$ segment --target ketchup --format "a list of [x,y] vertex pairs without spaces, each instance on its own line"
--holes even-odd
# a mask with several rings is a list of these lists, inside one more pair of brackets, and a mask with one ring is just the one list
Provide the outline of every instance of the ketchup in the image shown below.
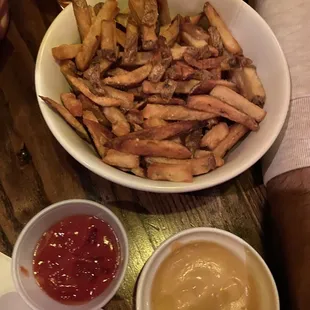
[[68,217],[55,224],[47,231],[42,236],[36,246],[33,259],[33,269],[34,275],[39,286],[52,298],[64,304],[84,303],[92,299],[102,293],[109,285],[115,276],[118,268],[120,255],[119,244],[117,239],[113,231],[109,225],[101,219],[87,215],[77,215]]

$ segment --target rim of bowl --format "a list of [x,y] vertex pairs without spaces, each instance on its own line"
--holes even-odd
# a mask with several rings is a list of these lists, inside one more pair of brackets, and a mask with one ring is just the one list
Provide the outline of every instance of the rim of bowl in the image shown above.
[[[34,216],[26,225],[23,229],[19,235],[14,247],[12,255],[12,259],[11,270],[14,285],[18,293],[26,303],[29,306],[33,309],[34,306],[24,293],[24,290],[20,284],[19,277],[17,273],[17,260],[16,256],[18,249],[20,245],[23,241],[25,233],[35,222],[45,215],[51,211],[56,209],[61,206],[69,204],[82,203],[88,205],[92,205],[98,208],[102,211],[110,215],[120,230],[121,234],[124,239],[123,254],[123,268],[121,269],[113,288],[108,296],[101,302],[100,308],[106,305],[113,297],[116,293],[120,286],[123,281],[128,266],[129,254],[129,250],[128,239],[127,234],[122,224],[116,215],[109,209],[103,205],[99,203],[92,201],[84,199],[68,199],[53,204],[45,208]],[[96,310],[98,307],[90,309],[91,310]]]
[[[208,180],[208,183],[204,182],[195,182],[195,177],[193,183],[175,183],[168,186],[164,185],[168,181],[154,181],[154,183],[144,182],[144,179],[133,175],[126,176],[124,171],[124,177],[120,177],[104,170],[103,166],[94,165],[92,160],[82,157],[75,148],[68,145],[64,136],[58,131],[49,117],[47,112],[43,108],[38,93],[41,65],[41,60],[45,44],[49,36],[54,30],[55,21],[72,10],[72,2],[57,16],[49,27],[41,43],[37,57],[35,72],[35,86],[38,103],[44,119],[55,138],[68,153],[76,160],[85,167],[94,173],[108,180],[120,185],[133,189],[151,192],[164,193],[182,193],[196,191],[212,187],[223,183],[230,180],[244,172],[256,163],[269,149],[273,144],[280,133],[285,121],[288,112],[290,100],[291,86],[290,75],[287,61],[283,51],[279,42],[272,30],[265,20],[250,6],[243,1],[243,5],[262,22],[262,24],[271,35],[279,50],[279,56],[282,60],[285,73],[285,99],[282,108],[278,115],[278,121],[274,129],[273,134],[266,137],[267,141],[248,160],[243,162],[237,167],[232,168],[226,173],[213,179]],[[164,184],[158,185],[158,183]]]
[[[172,242],[176,241],[184,236],[193,234],[194,237],[195,234],[200,232],[205,233],[211,233],[224,236],[229,238],[232,240],[237,242],[247,248],[256,258],[261,265],[271,284],[273,288],[275,294],[276,300],[277,305],[275,310],[280,310],[280,303],[278,291],[275,281],[271,272],[269,268],[266,263],[257,251],[248,243],[237,235],[221,229],[210,227],[197,227],[184,230],[172,236],[163,242],[153,253],[144,266],[139,278],[137,287],[136,300],[136,310],[144,310],[142,302],[144,294],[145,285],[145,281],[151,281],[148,277],[150,269],[162,251],[168,247]],[[164,260],[170,253],[168,252],[163,259]],[[152,282],[154,277],[153,276],[151,280]],[[193,237],[193,242],[195,239]]]

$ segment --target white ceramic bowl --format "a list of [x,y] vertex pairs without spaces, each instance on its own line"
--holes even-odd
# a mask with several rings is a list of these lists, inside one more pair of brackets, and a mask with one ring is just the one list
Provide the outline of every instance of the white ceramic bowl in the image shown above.
[[240,258],[245,265],[251,263],[252,268],[258,268],[263,271],[259,273],[256,278],[259,291],[264,299],[267,301],[266,296],[269,295],[270,308],[267,309],[280,310],[278,291],[272,275],[264,261],[260,256],[250,245],[240,238],[235,235],[220,229],[203,227],[185,230],[173,236],[160,245],[149,259],[144,267],[140,276],[137,288],[136,305],[136,310],[151,310],[151,290],[154,278],[158,269],[167,256],[170,254],[176,244],[179,246],[180,244],[184,245],[196,241],[202,241],[213,242],[226,248]]
[[[253,132],[236,148],[228,155],[224,166],[206,175],[196,177],[193,183],[177,183],[144,179],[123,172],[105,164],[99,159],[92,147],[83,141],[65,121],[38,98],[39,104],[45,120],[53,134],[59,142],[74,158],[91,171],[113,182],[132,188],[146,191],[171,193],[192,191],[210,187],[224,182],[242,173],[260,159],[272,145],[279,133],[285,120],[289,105],[290,93],[290,82],[289,73],[285,57],[275,36],[264,20],[249,6],[241,0],[211,0],[211,2],[219,12],[243,48],[245,55],[251,58],[257,66],[259,74],[266,90],[267,96],[265,107],[268,114],[262,123],[258,132]],[[35,76],[36,90],[37,95],[47,96],[59,102],[61,93],[69,90],[69,86],[59,69],[51,54],[51,48],[64,43],[79,43],[79,36],[71,4],[54,21],[47,32],[42,42],[37,59]],[[186,14],[194,14],[202,11],[205,0],[169,0],[170,9],[173,16],[177,13]],[[127,1],[119,0],[120,8],[127,6]],[[88,0],[91,5],[99,0]]]
[[[77,199],[75,200],[68,200],[56,203],[44,209],[29,221],[19,236],[14,248],[12,259],[12,274],[13,280],[16,290],[27,304],[34,310],[97,310],[104,306],[114,296],[120,285],[124,277],[128,262],[128,242],[126,233],[119,219],[107,208],[95,202]],[[70,216],[79,214],[85,214],[97,217],[107,222],[114,231],[119,241],[121,257],[120,264],[116,276],[104,292],[89,302],[79,305],[74,306],[64,305],[52,299],[43,291],[38,286],[33,275],[33,268],[32,264],[34,249],[42,234],[54,224],[64,218]],[[21,271],[21,266],[28,271],[28,275]]]

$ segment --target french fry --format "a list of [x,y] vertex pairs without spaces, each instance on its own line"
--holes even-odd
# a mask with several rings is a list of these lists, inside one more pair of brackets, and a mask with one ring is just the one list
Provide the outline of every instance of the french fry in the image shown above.
[[169,25],[161,28],[160,31],[160,36],[163,36],[166,40],[166,42],[169,47],[173,46],[177,39],[178,38],[180,25],[181,17],[180,15],[177,15]]
[[61,104],[60,104],[53,100],[47,97],[39,96],[42,100],[59,113],[67,122],[67,123],[75,129],[81,138],[85,139],[86,141],[90,142],[90,139],[85,129],[75,117]]
[[235,59],[227,56],[220,56],[215,58],[211,58],[198,60],[188,53],[184,53],[184,60],[190,65],[196,68],[201,69],[210,69],[221,68],[221,70],[231,70],[235,64]]
[[101,52],[102,56],[110,61],[115,61],[117,57],[117,42],[116,29],[116,25],[115,21],[111,20],[103,20],[101,26],[102,27],[101,32]]
[[130,109],[133,107],[134,99],[134,95],[130,93],[117,89],[107,86],[102,86],[102,88],[106,95],[109,97],[122,100],[122,104],[121,106],[126,109]]
[[153,117],[146,119],[143,124],[145,129],[148,128],[156,127],[165,126],[168,124],[165,120],[159,118]]
[[82,109],[82,103],[76,98],[75,94],[71,93],[62,93],[61,96],[61,100],[68,111],[75,117],[81,117],[83,112]]
[[196,15],[190,16],[189,15],[189,19],[192,24],[197,25],[201,19],[202,15],[201,13]]
[[60,63],[60,68],[61,72],[65,77],[70,85],[74,88],[71,84],[69,80],[69,77],[72,76],[76,76],[76,72],[77,70],[75,65],[73,61],[69,60],[65,60]]
[[105,116],[109,121],[112,125],[112,132],[117,136],[123,136],[127,135],[130,131],[130,126],[123,113],[118,109],[114,107],[106,107],[102,109]]
[[176,105],[184,105],[186,104],[185,100],[181,99],[182,98],[172,97],[172,98],[167,100],[163,99],[160,95],[153,95],[149,97],[148,96],[147,101],[148,103],[159,104]]
[[177,85],[176,81],[171,80],[167,80],[163,82],[153,83],[149,81],[145,80],[142,85],[142,89],[145,94],[160,94],[163,99],[170,100],[172,97],[176,89]]
[[186,46],[177,46],[179,47],[175,47],[171,48],[171,52],[173,60],[182,60],[183,57],[185,52],[190,48]]
[[[145,99],[147,95],[143,93],[142,88],[142,86],[138,86],[138,87],[131,88],[127,90],[127,92],[133,94],[135,98],[141,99]],[[144,100],[136,104],[136,108],[138,108],[137,106],[141,107],[142,106],[146,104],[146,101]]]
[[89,67],[85,72],[84,70],[83,76],[85,79],[90,80],[92,76],[97,69],[97,65],[99,64],[99,68],[100,74],[101,74],[108,70],[112,64],[112,62],[107,59],[101,57],[98,59],[97,60],[95,56],[94,60],[96,60],[92,62]]
[[146,172],[144,168],[140,167],[136,168],[131,169],[131,171],[133,174],[142,178],[146,178]]
[[132,124],[137,124],[142,125],[144,120],[143,121],[143,116],[142,112],[136,109],[132,109],[127,112],[126,117],[127,121]]
[[181,31],[186,33],[190,35],[193,38],[200,41],[201,40],[205,42],[206,44],[203,45],[207,45],[207,43],[210,37],[208,33],[202,28],[190,22],[186,22],[181,24]]
[[171,23],[171,19],[170,14],[168,2],[167,0],[160,0],[156,1],[158,2],[159,20],[161,26],[167,25]]
[[121,30],[120,29],[116,29],[116,39],[118,44],[124,48],[125,48],[126,42],[126,33],[125,33]]
[[198,48],[203,48],[201,47],[207,46],[207,42],[204,40],[199,40],[191,36],[189,33],[182,31],[181,34],[182,41],[186,44],[190,46]]
[[131,125],[133,129],[134,132],[143,130],[143,129],[139,124],[133,123]]
[[175,159],[160,157],[145,157],[145,159],[146,163],[151,165],[155,163],[160,164],[177,164],[187,166],[189,165],[191,167],[191,171],[193,175],[199,175],[207,173],[212,170],[216,168],[216,162],[215,157],[212,152],[207,152],[209,153],[200,158],[190,159]]
[[190,165],[176,164],[165,164],[155,163],[151,165],[150,165],[147,170],[147,177],[153,180],[163,180],[177,182],[191,182],[193,181],[192,170]]
[[222,39],[224,45],[227,50],[228,51],[233,54],[242,54],[243,52],[239,44],[233,36],[223,20],[221,18],[217,12],[212,6],[209,2],[206,2],[204,8],[204,12],[212,26],[216,27],[219,32]]
[[221,38],[220,33],[218,31],[216,27],[211,26],[211,27],[208,28],[208,32],[210,36],[210,40],[209,41],[210,45],[216,48],[220,53],[221,55],[223,52],[223,42]]
[[[93,113],[90,117],[90,115],[84,115],[84,114],[88,114],[84,112],[83,114],[83,122],[90,134],[94,143],[96,149],[99,155],[100,155],[103,159],[106,154],[108,149],[105,146],[110,139],[112,138],[112,134],[103,126],[97,121],[96,122],[93,118],[94,116],[95,117]],[[89,117],[93,119],[93,120],[89,119]],[[87,111],[91,114],[92,112]]]
[[91,112],[95,117],[100,124],[106,127],[110,127],[111,125],[110,123],[103,114],[98,106],[87,97],[85,95],[81,94],[79,94],[78,97],[82,105],[83,113],[86,111]]
[[221,157],[221,158],[225,156],[225,155],[242,137],[249,131],[247,127],[246,127],[241,124],[233,124],[229,129],[229,133],[224,140],[222,140],[218,146],[213,150],[213,153],[217,156]]
[[215,149],[219,144],[220,142],[226,138],[229,133],[229,129],[227,124],[223,122],[220,123],[216,125],[204,135],[200,142],[200,146],[203,147],[207,147],[211,150]]
[[[117,150],[135,155],[148,156],[162,157],[182,159],[191,158],[191,152],[184,146],[174,142],[165,140],[161,141],[151,140],[129,140],[124,140],[117,145]],[[163,128],[161,127],[156,127],[152,129]],[[140,133],[142,131],[138,131],[136,134]]]
[[98,105],[106,107],[107,106],[119,106],[123,105],[127,106],[127,102],[123,102],[125,101],[119,99],[106,97],[100,96],[98,96],[92,93],[87,85],[83,79],[74,77],[75,76],[68,76],[68,79],[72,85],[87,97]]
[[138,46],[138,37],[139,39],[138,27],[136,23],[133,19],[134,18],[129,18],[126,29],[126,39],[124,48],[123,59],[122,57],[123,63],[128,64],[134,62],[137,54]]
[[180,81],[191,79],[195,74],[196,70],[194,69],[190,66],[183,62],[179,61],[178,61],[170,67],[166,72],[166,76],[170,79],[175,80],[182,80]]
[[158,39],[156,33],[156,25],[150,26],[142,25],[141,29],[142,33],[142,45],[143,49],[147,51],[152,50],[156,47],[156,44]]
[[98,15],[99,12],[102,8],[104,4],[104,2],[98,2],[94,7],[95,14]]
[[145,1],[143,0],[129,0],[128,3],[129,8],[132,15],[137,24],[140,25],[142,24],[142,20],[144,15],[144,11]]
[[82,44],[64,44],[57,47],[52,48],[52,52],[53,56],[56,60],[61,60],[72,59],[76,57],[82,46]]
[[238,123],[242,124],[251,130],[257,131],[259,127],[255,119],[224,102],[214,97],[206,95],[197,95],[188,97],[187,106],[190,108],[215,114],[229,119]]
[[76,63],[78,70],[85,71],[88,67],[98,48],[100,44],[101,32],[101,25],[103,20],[113,20],[118,12],[117,3],[115,0],[106,1],[96,17],[96,19],[90,28],[83,42],[82,48],[79,52],[76,57]]
[[192,79],[194,80],[183,81],[179,81],[177,82],[177,86],[175,92],[175,93],[180,94],[190,94],[195,87],[199,84],[201,83],[199,82],[201,81],[197,80]]
[[120,55],[120,56],[122,59],[122,65],[125,65],[126,67],[135,66],[141,66],[146,64],[152,60],[153,54],[152,52],[137,52],[135,58],[129,63],[124,60],[124,56],[125,54],[121,52]]
[[208,79],[203,81],[192,88],[191,93],[192,94],[205,94],[209,93],[212,89],[218,85],[221,85],[229,88],[235,91],[237,90],[237,87],[235,83],[225,80],[211,80]]
[[217,115],[211,113],[194,110],[189,109],[183,106],[171,105],[166,105],[148,104],[141,113],[143,113],[143,117],[147,119],[152,117],[159,118],[166,120],[204,120],[213,118]]
[[191,152],[194,156],[195,151],[199,148],[201,139],[203,135],[202,132],[202,128],[198,129],[189,133],[185,138],[185,145]]
[[113,147],[116,148],[122,141],[127,140],[164,140],[178,135],[185,134],[193,130],[204,127],[208,124],[208,121],[179,121],[181,122],[168,123],[167,125],[158,127],[150,128],[145,129],[139,132],[130,133],[126,136],[116,138],[112,142]]
[[224,101],[233,107],[246,114],[257,121],[257,122],[261,122],[264,118],[266,114],[266,111],[265,111],[245,98],[228,88],[223,86],[216,86],[211,92],[210,94],[215,97],[219,98],[220,100]]
[[[210,151],[202,150],[196,150],[195,155],[194,153],[194,158],[200,158],[204,157],[209,156],[210,152],[211,153]],[[220,157],[214,154],[213,154],[215,159],[216,165],[216,167],[220,167],[224,165],[224,161],[223,158]]]
[[97,15],[93,6],[89,5],[88,6],[89,14],[90,16],[91,24],[93,24],[96,18],[96,14]]
[[81,39],[81,41],[83,41],[88,33],[90,29],[91,25],[91,18],[86,0],[72,0],[73,9],[78,27]]
[[150,64],[146,64],[146,65],[128,73],[123,75],[120,75],[112,77],[108,77],[104,79],[103,80],[104,83],[111,86],[120,87],[133,87],[137,85],[147,78],[150,73],[152,69],[152,65]]
[[119,167],[131,169],[139,168],[139,156],[134,155],[117,151],[118,150],[109,149],[103,159],[103,162],[109,165]]
[[118,67],[117,68],[111,69],[109,71],[108,70],[106,74],[109,76],[114,76],[126,74],[130,71],[128,71],[126,70]]
[[117,13],[116,19],[115,17],[116,22],[125,28],[127,27],[128,22],[129,14],[119,13],[118,15]]

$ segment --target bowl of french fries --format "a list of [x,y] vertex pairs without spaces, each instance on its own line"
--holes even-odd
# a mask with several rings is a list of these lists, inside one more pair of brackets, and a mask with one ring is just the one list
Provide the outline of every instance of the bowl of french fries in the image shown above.
[[284,54],[273,32],[261,17],[249,6],[241,0],[194,0],[190,1],[170,0],[133,0],[125,1],[107,0],[103,3],[96,0],[74,0],[54,21],[44,37],[37,58],[35,80],[39,105],[46,123],[60,144],[79,162],[93,172],[111,181],[135,189],[156,192],[186,192],[211,187],[229,180],[246,170],[263,156],[276,139],[284,123],[289,106],[290,92],[290,78]]

